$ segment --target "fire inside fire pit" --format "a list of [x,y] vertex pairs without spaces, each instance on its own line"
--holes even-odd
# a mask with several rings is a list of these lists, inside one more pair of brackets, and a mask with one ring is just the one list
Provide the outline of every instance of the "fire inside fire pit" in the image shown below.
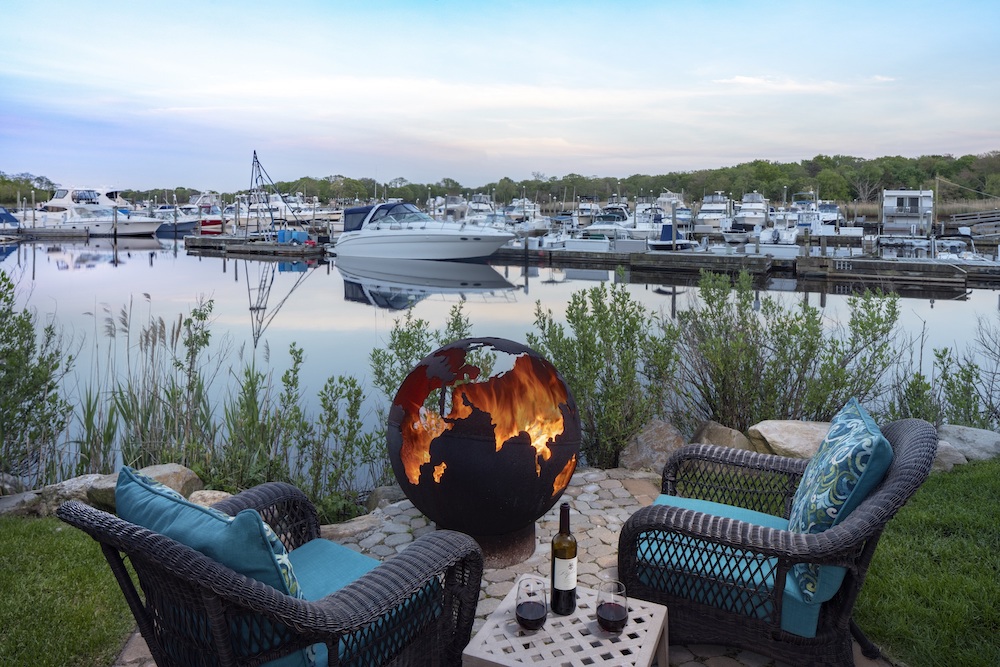
[[397,480],[412,503],[440,527],[462,531],[477,537],[491,564],[516,562],[530,555],[534,548],[534,522],[558,501],[576,468],[580,442],[580,423],[574,399],[555,367],[533,350],[519,343],[497,338],[466,339],[444,346],[424,359],[409,373],[397,392],[389,414],[387,439],[390,459]]

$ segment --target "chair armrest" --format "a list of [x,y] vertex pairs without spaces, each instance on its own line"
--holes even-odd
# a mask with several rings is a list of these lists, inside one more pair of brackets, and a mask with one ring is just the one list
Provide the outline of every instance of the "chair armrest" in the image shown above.
[[433,614],[438,600],[417,595],[433,580],[440,583],[443,596],[440,618],[445,635],[434,649],[442,651],[445,664],[461,664],[461,653],[470,640],[478,600],[483,569],[483,559],[481,549],[474,539],[462,533],[446,530],[436,530],[417,539],[397,555],[389,559],[350,584],[315,603],[334,620],[334,631],[345,635],[372,625],[405,603],[408,616],[420,617],[422,610]]
[[319,538],[320,526],[317,512],[314,505],[302,491],[290,484],[279,482],[268,482],[244,491],[214,504],[214,508],[233,516],[246,509],[253,509],[259,512],[262,518],[276,534],[285,546],[290,551],[313,539]]
[[621,531],[619,542],[619,559],[627,553],[634,557],[639,540],[651,533],[674,533],[682,536],[751,552],[764,556],[787,560],[791,563],[802,562],[846,566],[850,559],[846,557],[863,547],[864,543],[872,534],[859,530],[861,522],[850,522],[850,517],[843,523],[820,533],[810,534],[768,527],[734,519],[669,505],[652,505],[637,510],[626,522]]
[[760,453],[722,446],[703,444],[690,444],[677,449],[668,459],[663,469],[661,493],[718,502],[785,517],[789,514],[791,502],[809,460]]

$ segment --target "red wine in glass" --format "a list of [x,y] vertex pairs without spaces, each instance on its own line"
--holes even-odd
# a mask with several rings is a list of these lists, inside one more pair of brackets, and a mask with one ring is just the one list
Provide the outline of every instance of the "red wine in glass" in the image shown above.
[[546,607],[543,602],[533,601],[526,601],[516,604],[515,616],[518,624],[524,629],[530,631],[534,631],[539,629],[544,625],[546,618]]
[[604,602],[598,605],[596,614],[599,626],[605,631],[611,633],[620,633],[626,625],[628,616],[628,611],[626,607],[620,604],[613,602]]

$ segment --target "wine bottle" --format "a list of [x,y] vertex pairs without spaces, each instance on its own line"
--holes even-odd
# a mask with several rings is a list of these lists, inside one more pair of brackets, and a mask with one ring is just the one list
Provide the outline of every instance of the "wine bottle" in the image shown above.
[[559,532],[552,538],[551,591],[551,608],[554,614],[567,615],[574,613],[576,606],[577,568],[577,541],[570,531],[569,504],[564,502],[560,507],[560,519]]

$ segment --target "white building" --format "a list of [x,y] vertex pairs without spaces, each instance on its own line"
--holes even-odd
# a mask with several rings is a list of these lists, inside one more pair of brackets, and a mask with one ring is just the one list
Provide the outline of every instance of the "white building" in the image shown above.
[[935,220],[934,203],[934,190],[883,190],[882,197],[882,205],[881,226],[883,235],[908,236],[926,236],[930,234]]

